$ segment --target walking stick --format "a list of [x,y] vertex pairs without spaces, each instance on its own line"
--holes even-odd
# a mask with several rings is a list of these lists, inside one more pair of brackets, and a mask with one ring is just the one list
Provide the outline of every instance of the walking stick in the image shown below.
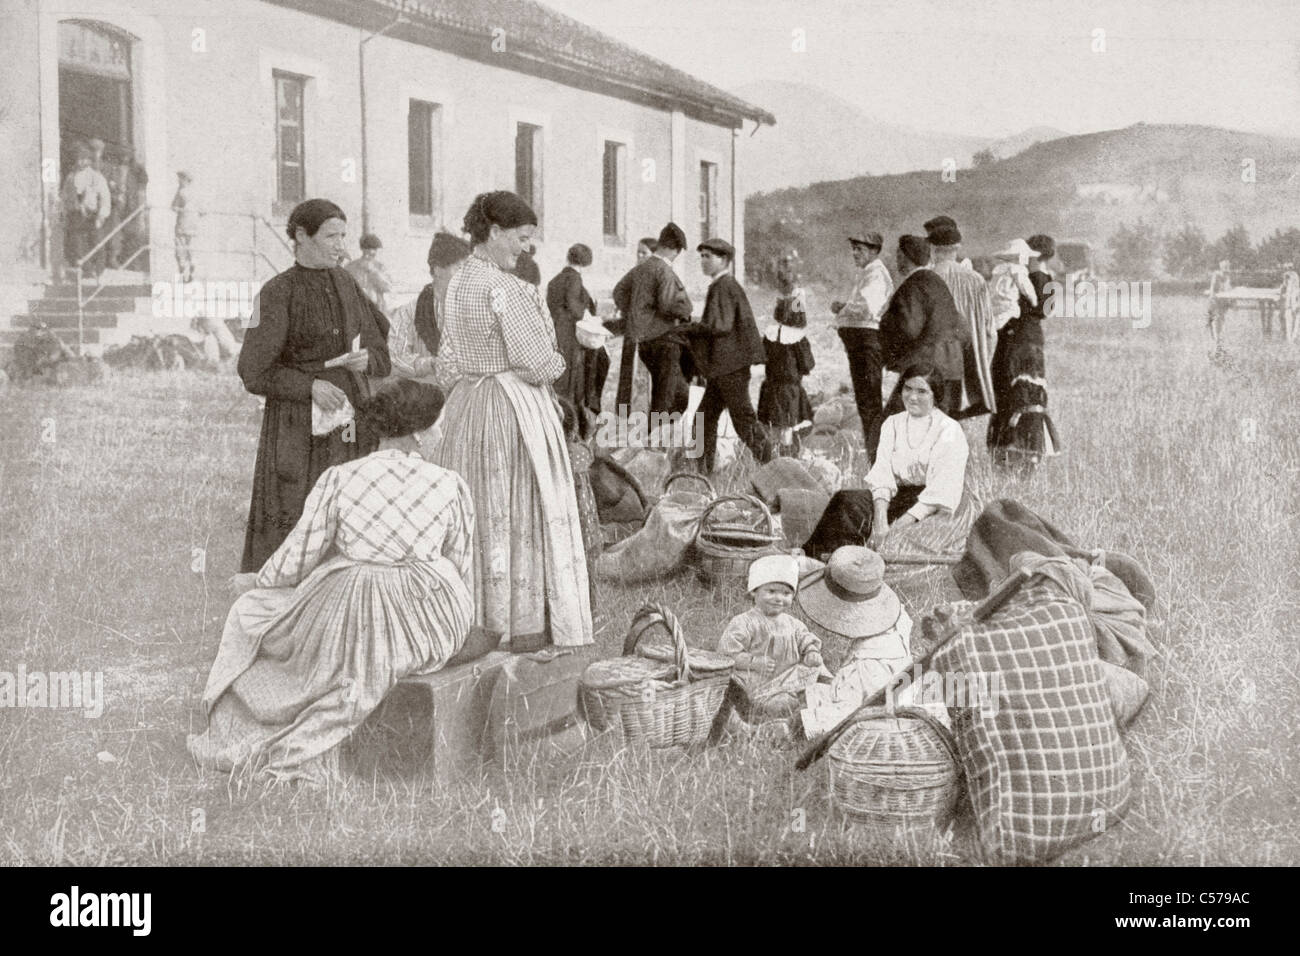
[[[804,770],[821,758],[835,741],[854,723],[860,713],[883,702],[889,693],[914,667],[927,665],[934,654],[960,633],[966,622],[956,616],[946,616],[928,635],[923,627],[919,647],[913,638],[911,657],[907,665],[892,677],[889,682],[874,693],[849,715],[820,737],[805,751],[796,764],[796,770]],[[987,619],[1024,585],[1038,576],[1021,569],[1009,575],[972,611],[972,618],[976,623]]]

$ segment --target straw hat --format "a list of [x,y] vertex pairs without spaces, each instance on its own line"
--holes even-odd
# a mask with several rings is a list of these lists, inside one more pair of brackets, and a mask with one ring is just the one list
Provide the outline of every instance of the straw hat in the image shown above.
[[796,557],[784,554],[777,554],[759,557],[750,564],[748,571],[747,591],[752,593],[755,589],[765,584],[773,583],[786,584],[793,592],[799,588],[799,565]]
[[1017,259],[1023,263],[1038,254],[1022,239],[1017,238],[1011,241],[1006,247],[995,254],[996,258],[1003,259]]
[[805,616],[811,621],[830,632],[848,638],[868,637],[888,630],[899,620],[901,605],[897,595],[883,580],[885,567],[883,559],[869,548],[857,546],[843,546],[832,554],[824,572],[805,579],[798,593],[798,602]]

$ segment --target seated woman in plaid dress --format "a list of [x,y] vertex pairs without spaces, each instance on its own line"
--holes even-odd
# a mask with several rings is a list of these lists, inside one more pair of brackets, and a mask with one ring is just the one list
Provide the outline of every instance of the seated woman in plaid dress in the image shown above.
[[225,771],[246,767],[284,779],[303,779],[318,784],[337,775],[337,746],[360,725],[398,681],[411,674],[437,672],[464,645],[474,617],[471,552],[476,518],[467,485],[458,475],[421,459],[413,435],[435,423],[442,406],[441,392],[431,386],[401,380],[363,403],[357,413],[383,439],[377,452],[327,469],[318,480],[294,529],[258,572],[236,575],[233,584],[242,593],[231,608],[203,698],[209,727],[187,741],[191,753],[203,767]]

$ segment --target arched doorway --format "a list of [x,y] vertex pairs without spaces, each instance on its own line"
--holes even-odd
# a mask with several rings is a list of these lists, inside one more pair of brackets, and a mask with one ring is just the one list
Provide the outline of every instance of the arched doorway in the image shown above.
[[97,268],[127,267],[135,271],[148,271],[147,252],[141,251],[148,241],[148,224],[143,215],[117,229],[145,200],[147,177],[137,144],[140,140],[134,72],[135,49],[139,39],[124,31],[99,21],[68,19],[58,23],[58,110],[61,180],[66,183],[77,165],[77,152],[89,148],[93,164],[108,182],[113,210],[98,232],[98,237],[113,236],[97,258]]

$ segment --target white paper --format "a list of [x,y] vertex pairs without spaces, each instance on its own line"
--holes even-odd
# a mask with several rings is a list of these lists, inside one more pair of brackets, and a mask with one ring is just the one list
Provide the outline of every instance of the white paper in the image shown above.
[[344,398],[342,406],[331,413],[323,409],[313,399],[312,408],[312,434],[318,436],[326,435],[339,428],[344,427],[354,421],[354,409],[348,400]]

